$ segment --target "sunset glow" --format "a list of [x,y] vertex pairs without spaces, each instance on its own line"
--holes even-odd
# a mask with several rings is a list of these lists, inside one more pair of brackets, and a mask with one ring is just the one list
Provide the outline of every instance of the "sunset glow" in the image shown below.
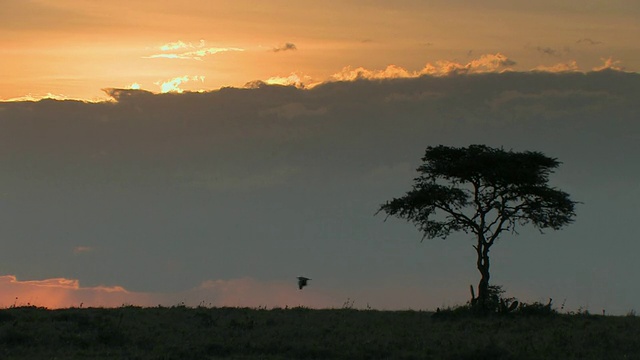
[[95,306],[112,307],[134,302],[148,302],[148,297],[140,294],[132,294],[120,287],[102,287],[82,288],[77,280],[59,278],[29,281],[19,281],[14,275],[0,276],[0,291],[3,295],[0,305],[1,307],[34,305],[50,308],[57,308],[80,307],[84,304]]
[[[326,81],[444,74],[461,71],[469,73],[506,70],[589,71],[608,59],[605,66],[640,71],[640,58],[632,36],[623,35],[638,33],[637,16],[640,12],[634,1],[618,1],[595,6],[576,1],[545,2],[539,6],[520,4],[500,8],[490,4],[454,5],[444,1],[426,2],[410,0],[388,6],[359,1],[322,3],[294,2],[256,5],[252,3],[193,0],[178,3],[166,0],[98,3],[79,0],[8,2],[0,16],[0,32],[6,40],[0,65],[4,70],[0,83],[0,100],[49,97],[51,93],[63,97],[88,100],[107,99],[100,88],[124,88],[134,83],[151,92],[172,92],[210,90],[260,81],[271,84],[315,84]],[[538,23],[561,22],[564,26],[539,28]],[[295,74],[300,80],[293,80],[289,74]]]
[[21,281],[12,275],[0,276],[0,308],[15,306],[36,306],[54,309],[74,307],[117,307],[126,305],[147,306],[171,306],[183,304],[190,306],[229,306],[252,307],[287,307],[304,306],[316,308],[337,307],[340,299],[330,297],[312,290],[303,293],[298,290],[293,280],[290,284],[281,282],[263,283],[248,278],[229,280],[214,280],[206,281],[192,289],[176,293],[145,293],[128,291],[119,286],[111,287],[100,286],[94,287],[82,287],[78,280],[59,278],[41,280]]

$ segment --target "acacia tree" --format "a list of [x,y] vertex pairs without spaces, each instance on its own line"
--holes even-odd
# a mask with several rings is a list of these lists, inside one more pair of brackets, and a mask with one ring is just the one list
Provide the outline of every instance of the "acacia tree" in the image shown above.
[[561,164],[557,159],[548,157],[539,152],[516,152],[479,145],[459,148],[441,146],[428,147],[422,159],[423,163],[417,170],[420,175],[414,179],[413,188],[402,197],[396,198],[381,205],[378,212],[383,211],[389,216],[394,216],[414,223],[423,234],[423,238],[446,238],[450,233],[460,231],[473,235],[475,242],[473,246],[477,255],[477,268],[481,275],[476,298],[472,292],[472,304],[479,304],[485,311],[488,303],[490,272],[489,250],[503,232],[517,233],[517,226],[531,224],[541,231],[548,228],[557,230],[573,221],[575,203],[566,192],[547,186],[549,175]]

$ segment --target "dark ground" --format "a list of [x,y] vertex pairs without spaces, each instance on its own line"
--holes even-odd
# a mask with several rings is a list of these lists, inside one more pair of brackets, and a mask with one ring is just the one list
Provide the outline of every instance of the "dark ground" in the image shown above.
[[98,308],[51,310],[32,307],[19,307],[0,310],[0,359],[640,359],[640,317],[632,316],[617,317],[582,314],[566,315],[530,315],[514,314],[479,317],[451,312],[433,316],[432,312],[412,311],[386,311],[343,309],[312,310],[304,308],[278,309],[202,308],[173,307],[143,308],[127,306],[113,309]]

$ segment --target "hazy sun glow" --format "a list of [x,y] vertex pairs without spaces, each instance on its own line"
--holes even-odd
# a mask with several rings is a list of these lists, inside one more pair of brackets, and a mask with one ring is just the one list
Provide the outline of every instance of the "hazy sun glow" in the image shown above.
[[83,303],[95,306],[119,306],[130,300],[146,302],[147,296],[142,294],[131,294],[121,287],[100,287],[82,288],[77,280],[60,278],[30,281],[19,281],[14,275],[0,276],[0,291],[3,295],[0,301],[0,307],[33,305],[53,308],[78,307]]
[[0,276],[0,308],[34,305],[53,309],[75,307],[117,307],[130,304],[141,306],[170,306],[182,303],[191,306],[201,305],[212,306],[272,307],[299,306],[303,305],[316,308],[336,306],[336,299],[313,291],[299,292],[293,279],[290,283],[276,282],[265,283],[247,278],[228,280],[211,280],[205,281],[197,287],[178,293],[152,293],[132,292],[117,286],[82,287],[78,280],[61,278],[29,281],[21,281],[12,275]]

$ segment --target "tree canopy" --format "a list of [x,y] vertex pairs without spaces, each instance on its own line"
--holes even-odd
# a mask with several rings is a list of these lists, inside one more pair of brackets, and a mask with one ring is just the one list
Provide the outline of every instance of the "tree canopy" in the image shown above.
[[489,249],[504,231],[515,233],[518,226],[530,224],[541,230],[549,228],[557,230],[572,222],[575,215],[575,203],[567,193],[549,186],[549,175],[561,164],[558,160],[534,151],[517,152],[480,145],[457,148],[440,145],[435,147],[428,147],[422,159],[423,163],[417,170],[420,175],[414,179],[413,188],[401,197],[390,200],[380,206],[379,211],[411,222],[419,228],[425,238],[447,237],[453,232],[460,231],[473,234],[476,241],[474,246],[478,257],[477,266],[482,276],[478,289],[478,299],[485,302],[489,284]]

